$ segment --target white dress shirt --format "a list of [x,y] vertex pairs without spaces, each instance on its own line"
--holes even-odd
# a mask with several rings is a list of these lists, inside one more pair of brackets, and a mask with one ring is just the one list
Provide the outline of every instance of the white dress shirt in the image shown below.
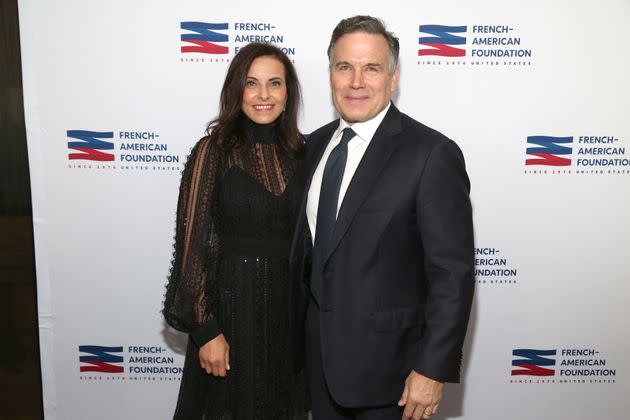
[[357,135],[348,142],[348,155],[340,188],[337,206],[337,216],[350,182],[371,140],[391,105],[391,103],[373,118],[367,121],[351,125],[341,118],[339,126],[333,134],[322,156],[314,173],[309,189],[306,209],[306,213],[312,240],[314,241],[315,235],[318,206],[324,168],[327,160],[333,148],[340,142],[343,130],[350,126]]

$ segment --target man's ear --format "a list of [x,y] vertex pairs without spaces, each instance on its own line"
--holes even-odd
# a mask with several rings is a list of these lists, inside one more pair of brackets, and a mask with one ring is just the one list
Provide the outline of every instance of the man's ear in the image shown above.
[[396,90],[398,82],[399,76],[399,68],[397,65],[393,73],[391,82],[390,91],[392,92]]

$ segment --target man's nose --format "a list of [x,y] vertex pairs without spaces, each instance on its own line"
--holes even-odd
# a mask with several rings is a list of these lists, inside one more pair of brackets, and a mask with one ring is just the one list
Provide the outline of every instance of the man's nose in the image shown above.
[[351,85],[354,88],[359,88],[363,87],[364,83],[363,76],[361,69],[357,69],[353,72],[352,76]]

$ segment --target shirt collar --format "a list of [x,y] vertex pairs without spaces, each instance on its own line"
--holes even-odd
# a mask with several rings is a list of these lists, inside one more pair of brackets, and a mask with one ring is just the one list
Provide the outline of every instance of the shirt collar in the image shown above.
[[379,126],[384,118],[391,105],[391,101],[384,109],[371,119],[367,121],[359,123],[356,123],[351,126],[342,118],[340,118],[339,126],[335,134],[336,137],[347,127],[351,127],[358,137],[362,140],[369,143],[374,135]]

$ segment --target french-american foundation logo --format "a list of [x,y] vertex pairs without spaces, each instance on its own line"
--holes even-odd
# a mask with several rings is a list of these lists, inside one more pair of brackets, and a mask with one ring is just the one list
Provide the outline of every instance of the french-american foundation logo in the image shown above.
[[586,174],[609,175],[630,174],[630,154],[627,150],[621,138],[611,135],[590,135],[564,136],[536,135],[527,136],[527,141],[524,173],[541,175],[564,174],[571,174],[582,175]]
[[575,383],[590,384],[615,383],[617,371],[605,357],[602,352],[594,348],[517,348],[512,350],[512,357],[510,377],[510,383],[517,384],[539,384],[543,383],[552,384],[562,384]]
[[563,156],[572,154],[572,147],[567,146],[573,144],[573,137],[530,136],[527,139],[528,146],[535,146],[527,148],[527,154],[526,165],[564,166],[571,166],[571,159]]
[[114,143],[108,140],[113,138],[113,132],[101,132],[82,130],[67,130],[68,146],[70,150],[68,157],[69,160],[84,160],[104,162],[114,161],[114,154],[106,151],[114,150]]
[[181,22],[180,28],[186,33],[181,33],[181,39],[182,43],[181,50],[182,53],[222,54],[229,54],[229,47],[223,44],[229,41],[229,34],[219,31],[224,31],[228,29],[228,23],[190,22]]
[[512,362],[513,368],[511,374],[513,376],[525,375],[532,376],[553,376],[556,371],[552,368],[556,363],[555,358],[548,356],[555,356],[557,352],[555,349],[551,350],[531,349],[514,349],[512,353],[514,358]]
[[179,381],[183,370],[183,357],[178,357],[162,346],[148,345],[106,346],[94,345],[79,345],[79,364],[80,380],[91,381],[97,380],[124,381],[138,381],[143,380],[158,381]]
[[82,129],[66,130],[68,153],[68,168],[75,169],[95,169],[177,171],[181,170],[181,159],[180,154],[172,151],[171,143],[163,140],[158,133],[151,131],[127,130],[117,131],[113,130],[103,131],[97,131]]
[[465,35],[467,30],[466,26],[423,25],[422,25],[419,28],[421,34],[427,34],[430,36],[421,36],[419,39],[420,48],[418,51],[418,56],[460,57],[466,56],[466,51],[464,47],[466,43],[466,39]]
[[482,25],[476,24],[466,25],[419,24],[419,33],[417,54],[418,58],[417,65],[438,67],[445,66],[500,66],[504,67],[513,66],[530,66],[532,62],[533,50],[526,45],[518,29],[510,25]]
[[123,350],[122,346],[114,347],[110,347],[91,345],[82,345],[78,347],[81,354],[79,358],[81,364],[80,367],[80,372],[120,373],[124,373],[124,368],[122,364],[124,361],[122,354]]
[[245,45],[252,42],[267,42],[277,46],[291,58],[296,55],[296,48],[285,40],[285,34],[273,23],[261,21],[238,21],[232,22],[220,20],[211,22],[194,20],[194,21],[180,21],[180,53],[181,51],[180,62],[193,63],[205,62],[206,63],[229,62],[234,55]]
[[518,270],[515,266],[508,252],[496,247],[477,247],[474,252],[475,256],[475,273],[476,283],[490,285],[513,285],[517,284],[518,276]]

